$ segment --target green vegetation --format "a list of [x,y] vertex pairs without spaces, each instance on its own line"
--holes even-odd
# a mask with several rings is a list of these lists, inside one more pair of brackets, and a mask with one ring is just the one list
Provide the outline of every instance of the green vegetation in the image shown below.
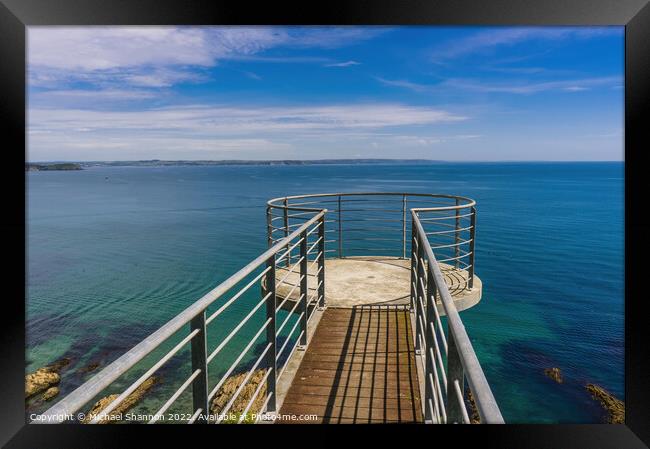
[[25,166],[26,171],[61,171],[78,170],[82,170],[81,164],[73,163],[54,163],[40,164],[26,163]]

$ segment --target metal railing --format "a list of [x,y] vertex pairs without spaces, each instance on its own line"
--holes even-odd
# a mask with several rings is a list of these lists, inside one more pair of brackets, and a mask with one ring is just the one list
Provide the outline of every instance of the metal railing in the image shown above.
[[[35,419],[36,423],[60,423],[77,412],[145,358],[167,344],[185,327],[189,325],[189,332],[178,342],[95,416],[90,418],[90,423],[97,423],[108,418],[134,391],[190,343],[191,367],[188,376],[154,415],[150,422],[154,424],[191,385],[192,411],[187,423],[206,422],[216,416],[215,421],[221,423],[257,369],[265,370],[263,377],[239,418],[239,422],[243,421],[266,384],[266,390],[261,411],[270,412],[276,411],[277,385],[295,351],[308,343],[308,327],[316,312],[324,306],[325,258],[324,245],[326,209],[319,211],[250,263],[201,298]],[[261,297],[232,330],[213,349],[209,350],[207,335],[210,325],[263,279],[265,279]],[[276,289],[284,280],[276,281],[276,267],[294,252],[299,268],[299,297],[292,311],[279,321],[282,304],[277,304]],[[262,310],[266,312],[262,324],[218,381],[210,385],[208,374],[209,366],[247,325],[251,324],[257,312]],[[217,416],[211,413],[211,402],[222,386],[235,371],[260,338],[264,340],[261,353],[255,358],[239,386]],[[319,282],[317,288],[307,289],[308,267],[318,265],[317,277]],[[292,318],[296,320],[291,330],[282,334],[283,330],[289,329]],[[208,314],[208,308],[212,305],[218,306],[216,310]],[[227,293],[233,293],[229,299],[219,302]]]
[[[408,259],[408,245],[412,237],[412,222],[410,209],[425,208],[431,212],[422,220],[427,222],[427,238],[440,263],[446,263],[458,269],[467,271],[466,288],[472,289],[474,280],[475,203],[472,199],[459,196],[436,194],[393,192],[357,192],[353,193],[337,193],[290,196],[272,199],[267,204],[267,233],[269,245],[279,241],[322,209],[328,209],[325,252],[330,257],[342,257],[376,255]],[[295,258],[295,254],[290,254],[285,263],[290,266]]]
[[[439,263],[428,240],[430,233],[426,232],[422,223],[440,211],[437,209],[413,209],[411,213],[412,219],[411,263],[411,309],[415,319],[415,347],[416,353],[424,369],[424,389],[423,402],[425,422],[432,423],[471,423],[464,395],[465,385],[467,383],[473,399],[474,406],[482,423],[503,423],[504,421],[459,315],[440,268]],[[446,315],[446,333],[437,307],[440,303]],[[471,215],[473,226],[475,214]]]
[[[187,423],[221,422],[257,370],[263,370],[263,377],[239,416],[241,423],[261,395],[263,399],[259,412],[275,412],[278,405],[278,384],[295,352],[307,345],[314,314],[325,307],[325,258],[373,254],[407,259],[407,250],[410,242],[411,276],[411,314],[416,324],[413,337],[419,360],[425,371],[423,408],[427,423],[470,422],[463,396],[465,381],[473,394],[481,421],[489,423],[504,422],[466,333],[441,272],[441,265],[448,262],[467,273],[470,290],[474,276],[475,201],[467,198],[445,195],[397,193],[336,193],[287,197],[269,200],[267,210],[268,250],[223,282],[39,416],[34,422],[62,422],[110,388],[148,357],[156,361],[89,422],[98,423],[113,412],[150,377],[190,346],[188,376],[159,408],[149,423],[155,423],[191,387],[191,412]],[[211,403],[225,382],[246,362],[245,376],[214,420],[211,411]],[[245,328],[251,335],[220,378],[211,383],[210,366],[217,358],[224,363],[224,349],[242,336]],[[208,334],[217,319],[224,319],[224,326],[238,323],[210,349]],[[244,297],[254,297],[253,303],[239,306],[246,314],[237,321],[230,316],[234,304],[241,303]],[[446,315],[446,335],[436,304],[441,304]],[[262,339],[260,354],[252,354],[255,343]],[[260,327],[252,318],[263,313]],[[262,288],[258,298],[253,287],[260,284]],[[283,285],[289,292],[277,293]],[[285,313],[288,300],[290,309]]]

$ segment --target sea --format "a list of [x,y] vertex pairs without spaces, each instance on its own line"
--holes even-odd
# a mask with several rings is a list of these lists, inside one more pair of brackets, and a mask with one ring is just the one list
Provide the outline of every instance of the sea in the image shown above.
[[[268,199],[289,195],[334,192],[419,192],[467,196],[477,201],[476,272],[483,282],[483,297],[478,305],[460,314],[506,423],[599,423],[606,413],[584,388],[587,383],[596,383],[624,401],[624,162],[441,163],[425,164],[385,164],[90,167],[80,171],[27,172],[27,222],[26,373],[66,357],[70,362],[61,372],[60,395],[51,404],[35,399],[26,403],[28,413],[42,412],[267,249],[265,207]],[[159,372],[159,383],[136,409],[143,413],[154,413],[190,374],[189,350],[184,349]],[[234,328],[259,298],[259,290],[253,289],[208,329],[210,351]],[[214,386],[264,319],[262,310],[210,364],[210,379]],[[120,391],[152,364],[153,354],[95,398]],[[170,411],[190,412],[191,394],[188,389]],[[560,367],[564,380],[559,384],[545,376],[545,368]],[[263,345],[257,344],[241,363],[244,370]],[[162,345],[158,356],[171,348],[185,333]]]

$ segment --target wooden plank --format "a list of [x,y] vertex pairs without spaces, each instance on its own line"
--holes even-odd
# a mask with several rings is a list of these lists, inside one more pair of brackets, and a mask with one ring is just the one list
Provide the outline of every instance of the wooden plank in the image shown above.
[[326,309],[285,399],[280,414],[299,415],[303,414],[318,415],[318,422],[330,423],[393,422],[422,422],[419,391],[408,310],[356,309]]

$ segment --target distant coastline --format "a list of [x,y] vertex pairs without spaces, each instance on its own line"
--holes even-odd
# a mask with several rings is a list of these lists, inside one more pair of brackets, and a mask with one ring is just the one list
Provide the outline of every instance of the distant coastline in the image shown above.
[[33,163],[25,163],[25,171],[66,171],[83,170],[81,164],[75,163],[41,163],[37,164]]
[[82,167],[99,167],[144,166],[148,167],[165,166],[216,166],[239,165],[267,165],[271,166],[282,165],[317,165],[340,164],[393,164],[397,163],[404,164],[425,164],[439,161],[420,159],[334,159],[308,160],[165,160],[154,159],[150,160],[122,161],[99,161],[75,162]]
[[[451,161],[428,159],[390,159],[360,158],[358,159],[329,159],[307,160],[184,160],[162,160],[156,159],[146,160],[102,161],[81,161],[69,162],[55,161],[26,163],[26,171],[78,170],[94,167],[162,167],[185,166],[294,166],[321,165],[378,165],[387,164],[410,165],[420,165],[450,163],[466,163],[470,161]],[[596,163],[619,162],[623,161],[513,161],[472,161],[476,163],[496,164],[527,163],[581,163],[585,162]]]

